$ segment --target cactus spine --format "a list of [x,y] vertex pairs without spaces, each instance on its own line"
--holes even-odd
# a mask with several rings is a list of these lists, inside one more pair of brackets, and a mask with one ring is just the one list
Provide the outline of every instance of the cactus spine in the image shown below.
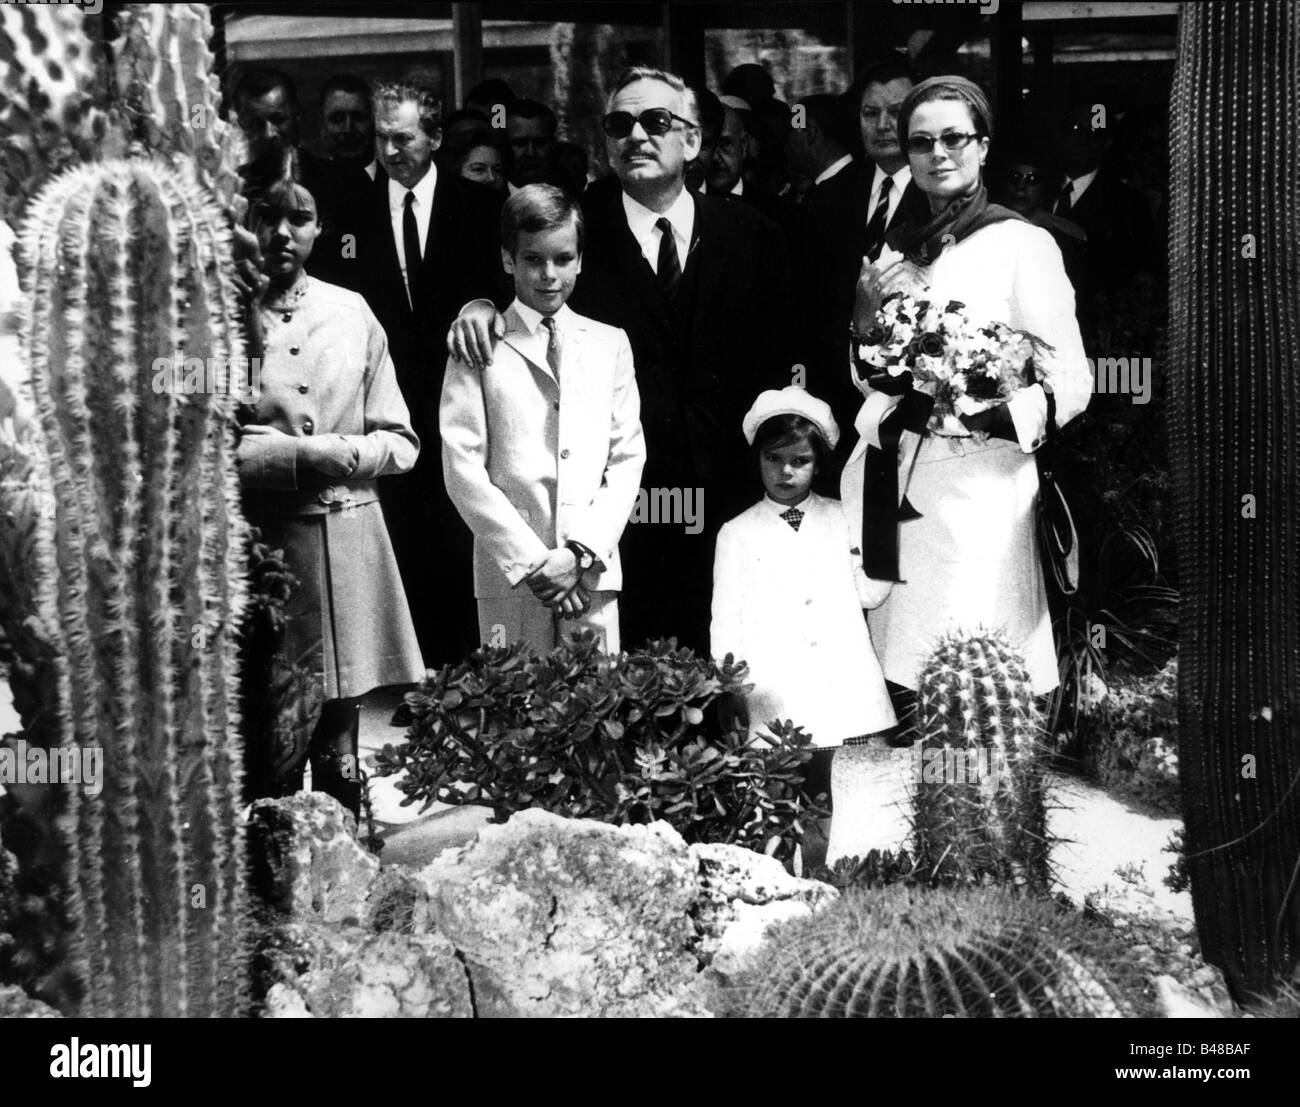
[[243,1008],[246,969],[244,859],[238,814],[241,761],[238,737],[235,629],[244,603],[242,556],[246,538],[234,472],[231,395],[242,385],[239,373],[188,383],[156,368],[157,359],[197,358],[204,367],[227,365],[242,352],[224,221],[196,185],[162,164],[138,159],[73,169],[50,183],[34,200],[21,239],[29,304],[21,336],[56,506],[46,538],[60,573],[53,581],[59,673],[48,698],[63,749],[103,748],[102,792],[68,787],[62,827],[72,963],[85,988],[83,1013],[97,1015],[232,1015]]
[[736,991],[723,999],[729,1014],[751,1017],[907,1018],[912,1017],[1132,1017],[1145,1010],[1144,982],[1117,942],[1051,903],[992,889],[947,889],[928,891],[897,886],[881,890],[851,892],[816,915],[775,928],[753,961],[755,967],[737,982]]
[[1270,992],[1300,958],[1300,698],[1300,373],[1300,173],[1295,120],[1300,114],[1300,7],[1281,0],[1183,5],[1171,112],[1170,325],[1170,440],[1182,593],[1178,695],[1180,772],[1193,903],[1204,957],[1222,968],[1237,1002]]
[[971,635],[955,634],[942,639],[921,673],[918,694],[918,739],[913,823],[918,871],[940,881],[1015,883],[1045,893],[1050,883],[1044,776],[1038,749],[1039,722],[1029,675],[1021,658],[999,635],[982,633]]

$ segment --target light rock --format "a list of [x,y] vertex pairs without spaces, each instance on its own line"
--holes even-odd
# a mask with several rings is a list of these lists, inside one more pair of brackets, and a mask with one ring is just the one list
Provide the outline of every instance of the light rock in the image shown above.
[[473,1017],[473,1004],[466,971],[448,940],[436,934],[411,935],[392,932],[369,934],[359,928],[317,927],[310,939],[314,946],[309,968],[300,974],[287,972],[268,991],[263,1018],[426,1018]]
[[32,1019],[61,1018],[62,1016],[57,1010],[45,1003],[29,996],[17,985],[0,985],[0,1019],[21,1018]]
[[698,937],[689,913],[699,894],[696,865],[679,834],[665,823],[620,827],[530,810],[516,814],[504,825],[487,827],[466,847],[445,852],[418,874],[428,890],[434,924],[468,960],[480,1016],[708,1016],[696,983]]
[[[767,926],[820,909],[839,898],[837,890],[825,883],[793,877],[775,859],[735,845],[712,843],[690,845],[689,851],[696,864],[699,895],[693,914],[701,934],[700,956],[725,975],[730,975],[760,943]],[[717,959],[725,953],[721,965]]]
[[754,956],[761,946],[770,927],[811,915],[814,909],[808,902],[792,898],[759,905],[738,901],[734,906],[733,919],[719,939],[709,970],[713,983],[724,985],[734,982],[741,974],[753,967]]
[[1168,975],[1161,975],[1155,979],[1158,1000],[1162,1016],[1168,1018],[1222,1018],[1227,1017],[1223,1011],[1200,995]]
[[379,861],[355,840],[355,820],[338,801],[322,793],[300,793],[287,798],[255,800],[249,813],[249,832],[252,843],[254,885],[268,904],[296,919],[315,917],[327,922],[359,921],[365,914],[366,899],[379,870]]

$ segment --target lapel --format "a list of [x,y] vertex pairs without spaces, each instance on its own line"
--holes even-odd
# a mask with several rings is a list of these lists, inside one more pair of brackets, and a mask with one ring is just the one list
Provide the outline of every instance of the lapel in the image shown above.
[[378,251],[377,267],[376,271],[391,303],[405,313],[411,313],[409,307],[394,239],[388,189],[388,177],[383,173],[378,171],[372,186],[372,208],[377,227],[376,239]]
[[695,205],[695,235],[688,264],[693,261],[697,268],[695,276],[693,301],[691,305],[693,334],[709,320],[711,303],[721,287],[736,245],[733,229],[724,218],[724,205],[729,202],[692,194]]
[[[506,311],[506,333],[502,341],[517,353],[535,373],[540,374],[551,381],[557,389],[559,384],[548,364],[546,355],[547,349],[546,332],[540,330],[536,335],[530,334],[513,304]],[[565,361],[566,375],[569,367],[571,351],[565,348],[562,355]]]

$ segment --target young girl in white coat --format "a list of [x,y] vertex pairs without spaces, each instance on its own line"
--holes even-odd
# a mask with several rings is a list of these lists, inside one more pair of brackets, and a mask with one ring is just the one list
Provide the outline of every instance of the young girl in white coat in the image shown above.
[[[823,779],[833,750],[894,727],[896,719],[862,611],[883,601],[887,587],[867,579],[839,503],[811,492],[812,478],[827,461],[838,439],[838,427],[827,404],[794,386],[762,392],[743,420],[743,431],[756,454],[766,496],[721,528],[716,545],[711,633],[712,655],[720,659],[729,654],[748,663],[753,689],[746,701],[751,736],[770,736],[770,722],[788,719],[810,733]],[[855,796],[832,789],[834,806],[828,860],[858,852],[840,830],[849,831],[871,813],[855,810]]]

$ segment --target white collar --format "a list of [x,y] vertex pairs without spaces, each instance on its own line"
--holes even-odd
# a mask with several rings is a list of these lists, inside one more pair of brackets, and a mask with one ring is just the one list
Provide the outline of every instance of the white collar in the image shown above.
[[1079,177],[1068,178],[1072,186],[1071,195],[1071,204],[1075,201],[1082,195],[1095,179],[1099,171],[1099,167]]
[[667,217],[677,236],[689,243],[693,232],[695,213],[694,201],[689,191],[684,186],[670,207],[662,215],[645,206],[623,191],[623,208],[630,228],[637,241],[647,240],[660,217]]
[[744,192],[744,180],[741,176],[731,190],[730,195],[735,196],[742,196]]
[[[516,297],[511,304],[530,336],[536,337],[542,326],[543,315]],[[557,330],[563,336],[570,325],[574,313],[566,305],[562,305],[554,314]]]
[[376,179],[378,164],[375,159],[371,159],[371,161],[365,166],[363,171],[367,174],[372,182]]
[[821,172],[814,180],[814,185],[820,184],[836,175],[843,169],[852,163],[852,157],[846,154],[834,162]]
[[912,177],[909,163],[903,166],[893,174],[885,174],[881,167],[873,163],[872,192],[872,199],[878,194],[881,183],[885,176],[889,177],[893,184],[891,195],[901,195],[911,181]]
[[[791,505],[782,504],[772,498],[769,494],[765,493],[763,501],[779,517],[785,512],[791,509]],[[816,494],[810,491],[805,500],[792,507],[806,515],[812,510],[816,499]]]
[[420,207],[428,211],[432,211],[432,202],[437,180],[437,166],[431,162],[429,169],[423,177],[410,189],[390,177],[388,181],[388,195],[391,210],[395,213],[403,208],[408,190],[413,193]]

